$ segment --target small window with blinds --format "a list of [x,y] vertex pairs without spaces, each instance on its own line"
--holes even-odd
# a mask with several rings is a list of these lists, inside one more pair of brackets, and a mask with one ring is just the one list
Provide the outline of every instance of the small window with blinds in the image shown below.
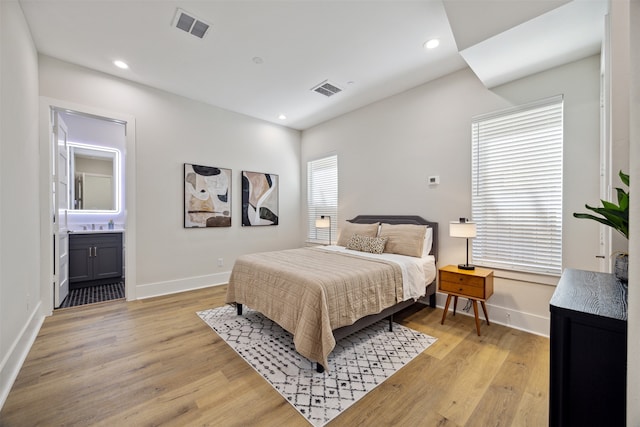
[[[333,155],[307,162],[307,183],[308,187],[307,191],[308,215],[308,240],[326,244],[337,239],[338,209],[338,162],[337,155]],[[316,222],[321,216],[330,217],[331,228],[322,228],[316,227]]]
[[477,237],[473,241],[473,262],[478,265],[507,270],[559,275],[562,267],[562,199],[563,99],[559,96],[501,112],[474,117],[472,121],[472,218],[477,224]]

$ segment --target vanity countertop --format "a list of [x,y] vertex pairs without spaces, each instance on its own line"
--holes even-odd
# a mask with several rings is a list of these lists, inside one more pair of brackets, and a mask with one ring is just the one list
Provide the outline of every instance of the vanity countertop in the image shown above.
[[125,231],[122,229],[101,229],[103,230],[98,229],[92,230],[93,229],[88,229],[86,230],[68,230],[69,235],[70,234],[90,234],[111,233],[122,233]]

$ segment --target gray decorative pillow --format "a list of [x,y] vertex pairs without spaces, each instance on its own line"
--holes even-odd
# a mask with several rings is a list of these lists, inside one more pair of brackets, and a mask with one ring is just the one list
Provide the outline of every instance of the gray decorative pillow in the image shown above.
[[354,234],[349,240],[346,247],[348,249],[378,254],[383,253],[387,239],[388,238],[380,238],[360,235]]

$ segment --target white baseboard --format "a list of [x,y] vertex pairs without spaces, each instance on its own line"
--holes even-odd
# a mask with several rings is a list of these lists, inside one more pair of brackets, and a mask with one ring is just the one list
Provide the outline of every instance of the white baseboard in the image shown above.
[[143,299],[203,288],[207,287],[220,285],[228,283],[230,272],[223,272],[214,274],[167,281],[138,285],[136,286],[135,295],[137,299]]
[[[550,318],[537,315],[499,306],[493,305],[488,302],[486,304],[490,322],[502,325],[545,337],[549,337],[550,325]],[[474,315],[472,311],[468,312],[461,311],[466,301],[465,297],[460,299],[456,313],[473,317]],[[443,309],[446,303],[446,294],[437,293],[437,306]],[[480,309],[480,316],[483,320],[484,317]],[[453,308],[451,305],[448,311],[452,312]]]
[[30,317],[4,358],[0,363],[0,408],[2,408],[24,362],[32,346],[43,323],[45,317],[41,310],[41,302],[39,302],[32,312]]

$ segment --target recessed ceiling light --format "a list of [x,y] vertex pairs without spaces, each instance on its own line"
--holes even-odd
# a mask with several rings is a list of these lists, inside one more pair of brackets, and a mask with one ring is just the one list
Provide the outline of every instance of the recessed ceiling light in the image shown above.
[[285,120],[287,119],[286,115],[282,114],[281,114],[277,117],[281,120]]
[[121,60],[116,60],[113,62],[116,67],[123,69],[127,69],[129,68],[128,64]]
[[424,43],[424,47],[427,49],[433,49],[439,46],[440,42],[440,40],[438,39],[431,39]]

